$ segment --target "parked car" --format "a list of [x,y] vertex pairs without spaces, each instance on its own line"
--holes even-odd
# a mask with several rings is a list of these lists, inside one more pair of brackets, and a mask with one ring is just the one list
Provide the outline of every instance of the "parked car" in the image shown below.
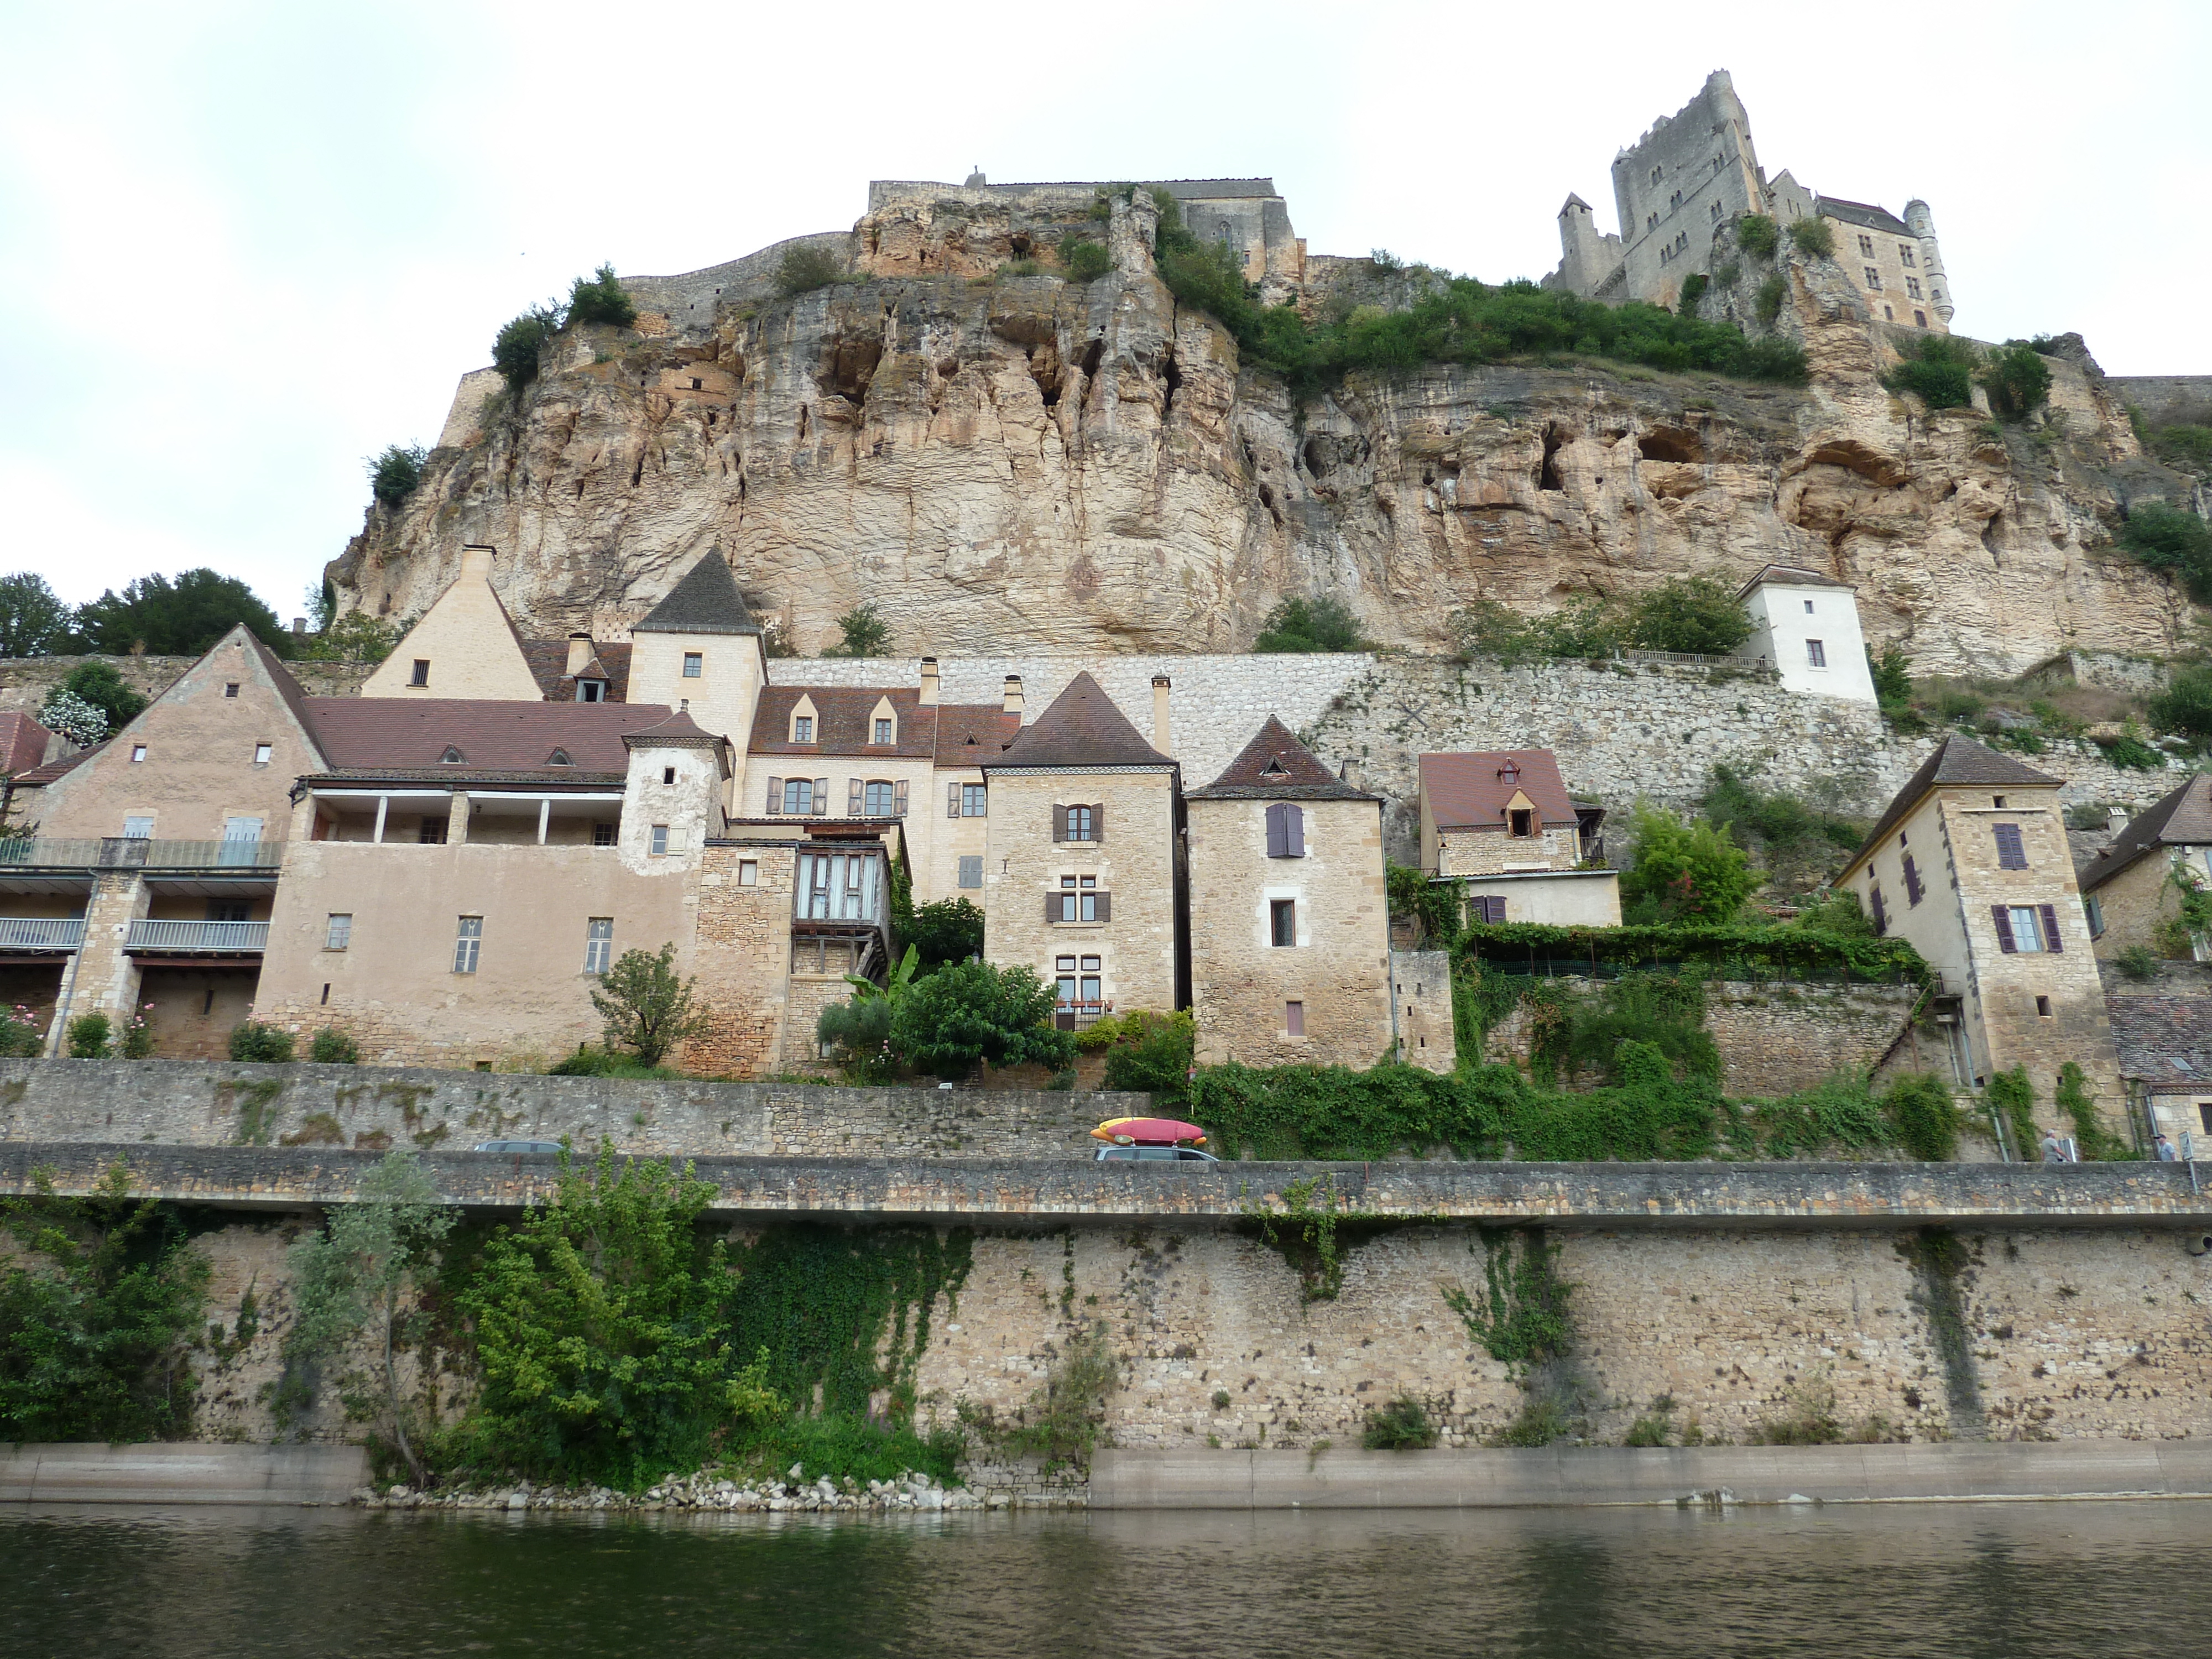
[[1107,1146],[1100,1148],[1095,1155],[1095,1161],[1138,1161],[1218,1163],[1221,1161],[1212,1155],[1194,1148],[1166,1146]]
[[546,1155],[556,1154],[562,1151],[561,1142],[534,1139],[494,1139],[476,1144],[471,1150],[480,1152]]

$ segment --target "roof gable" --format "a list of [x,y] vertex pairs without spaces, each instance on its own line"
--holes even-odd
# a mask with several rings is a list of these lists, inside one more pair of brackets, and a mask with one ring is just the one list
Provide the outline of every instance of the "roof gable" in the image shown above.
[[729,565],[716,548],[702,557],[653,608],[633,627],[632,632],[658,632],[758,635],[763,631],[750,613]]
[[1252,739],[1211,784],[1188,793],[1189,799],[1331,799],[1370,800],[1379,799],[1349,785],[1334,775],[1272,714]]
[[1432,822],[1439,829],[1505,827],[1508,805],[1516,792],[1526,794],[1548,824],[1571,824],[1579,822],[1576,806],[1564,783],[1553,750],[1539,749],[1446,754],[1424,754],[1418,757],[1420,789]]
[[1847,875],[1865,860],[1933,789],[1944,787],[2058,787],[2064,782],[1991,750],[1962,732],[1953,732],[1944,738],[1899,792],[1839,874]]
[[1165,766],[1175,763],[1151,746],[1087,671],[1079,672],[1036,721],[1023,729],[1002,754],[985,765],[1042,768],[1146,765]]
[[[857,758],[930,758],[936,749],[937,708],[921,704],[919,689],[853,686],[763,685],[757,699],[747,752],[763,755],[847,756]],[[815,741],[799,744],[790,740],[792,714],[804,704],[810,707],[815,719]],[[872,716],[885,701],[890,705],[895,720],[895,741],[890,744],[872,744]]]
[[2191,777],[2130,821],[2110,845],[2101,850],[2082,875],[2080,887],[2086,893],[2103,884],[2161,846],[2212,845],[2212,778],[2201,774]]

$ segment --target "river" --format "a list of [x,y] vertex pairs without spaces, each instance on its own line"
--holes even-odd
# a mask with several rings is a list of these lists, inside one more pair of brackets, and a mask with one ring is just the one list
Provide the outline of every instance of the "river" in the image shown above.
[[24,1508],[0,1515],[0,1650],[13,1659],[68,1659],[551,1654],[568,1656],[931,1656],[931,1659],[1412,1656],[1989,1656],[1990,1659],[2108,1659],[2199,1652],[2212,1617],[2211,1503],[2073,1503],[1679,1510],[1551,1510],[607,1519],[303,1510]]

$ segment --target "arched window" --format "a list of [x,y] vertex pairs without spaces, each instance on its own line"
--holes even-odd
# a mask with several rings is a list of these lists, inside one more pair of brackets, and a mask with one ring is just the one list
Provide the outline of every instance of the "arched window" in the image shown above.
[[1067,808],[1067,840],[1073,842],[1088,842],[1094,839],[1094,821],[1092,807],[1086,805],[1073,805]]
[[895,784],[885,781],[868,781],[864,787],[864,813],[870,817],[884,817],[892,816],[894,811]]
[[1302,809],[1287,802],[1269,805],[1266,813],[1267,854],[1270,858],[1304,857]]

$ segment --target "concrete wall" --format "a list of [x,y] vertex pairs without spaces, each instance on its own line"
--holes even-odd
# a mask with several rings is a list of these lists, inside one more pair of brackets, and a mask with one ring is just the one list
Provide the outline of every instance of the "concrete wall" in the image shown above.
[[174,1504],[343,1504],[353,1491],[368,1482],[369,1467],[365,1448],[330,1444],[256,1445],[189,1443],[109,1446],[93,1444],[0,1444],[0,1503]]
[[1622,922],[1618,875],[1615,872],[1562,872],[1550,875],[1497,875],[1468,878],[1462,884],[1465,896],[1500,896],[1505,901],[1505,922],[1560,926],[1618,927]]

